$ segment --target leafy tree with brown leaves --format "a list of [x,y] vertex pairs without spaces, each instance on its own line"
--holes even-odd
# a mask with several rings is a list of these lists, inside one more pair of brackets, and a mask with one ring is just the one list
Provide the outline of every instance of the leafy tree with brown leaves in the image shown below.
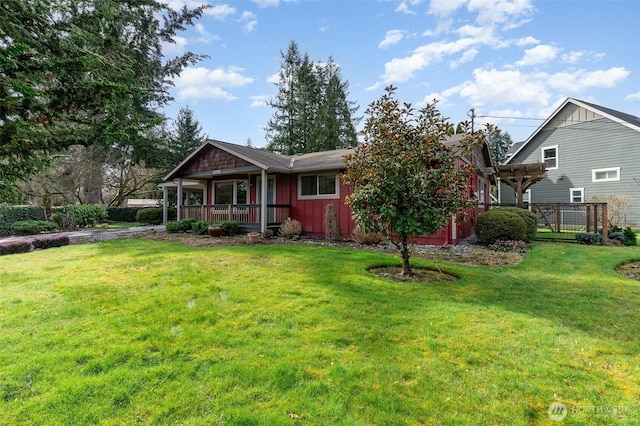
[[402,275],[411,275],[409,242],[413,238],[428,234],[433,234],[445,225],[451,216],[464,208],[474,206],[476,200],[470,196],[470,181],[474,166],[460,161],[460,157],[470,152],[476,143],[483,141],[484,135],[482,131],[470,134],[454,146],[446,143],[449,130],[451,126],[436,108],[436,102],[428,105],[417,112],[407,102],[401,105],[395,97],[396,87],[390,86],[385,89],[386,93],[378,100],[371,103],[366,112],[367,117],[363,131],[364,143],[356,148],[353,154],[346,158],[346,170],[342,181],[352,186],[353,192],[347,198],[347,203],[353,211],[357,224],[368,232],[380,232],[395,245],[401,255],[403,262]]

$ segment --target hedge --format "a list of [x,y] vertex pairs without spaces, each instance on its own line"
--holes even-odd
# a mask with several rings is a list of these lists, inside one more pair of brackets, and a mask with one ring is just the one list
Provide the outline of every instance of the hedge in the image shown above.
[[44,207],[40,206],[0,206],[0,235],[6,235],[11,233],[11,228],[12,224],[18,221],[33,220],[46,220],[45,215]]
[[23,221],[18,221],[13,223],[11,227],[11,233],[24,235],[37,234],[41,232],[45,232],[54,231],[58,229],[58,225],[55,223],[43,220],[27,220]]
[[115,222],[137,222],[136,216],[138,211],[142,209],[142,207],[108,207],[107,210],[107,216],[108,220]]
[[[163,223],[163,208],[153,207],[149,208],[142,208],[137,212],[136,217],[136,221],[146,224],[153,225],[159,225]],[[177,210],[174,208],[168,208],[168,220],[176,220],[177,216]]]

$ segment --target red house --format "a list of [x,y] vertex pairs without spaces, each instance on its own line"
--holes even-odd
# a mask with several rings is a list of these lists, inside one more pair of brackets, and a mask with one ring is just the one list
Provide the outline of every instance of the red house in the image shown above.
[[[242,230],[264,230],[277,227],[288,218],[301,222],[304,236],[324,236],[323,218],[327,204],[333,203],[336,208],[343,237],[350,238],[355,226],[350,208],[345,204],[345,197],[351,193],[351,188],[341,183],[340,175],[345,169],[344,156],[351,153],[353,149],[345,149],[289,156],[278,154],[263,150],[215,140],[207,140],[164,178],[163,188],[164,202],[164,222],[168,219],[169,190],[177,190],[177,209],[178,219],[190,218],[207,221],[236,220]],[[462,214],[452,217],[449,224],[436,234],[419,238],[419,243],[439,245],[454,244],[474,233],[476,216],[489,201],[489,175],[485,172],[491,163],[488,147],[484,145],[476,148],[469,157],[461,157],[458,161],[476,164],[476,172],[472,178],[470,195],[479,198],[479,207],[466,213],[467,221],[460,221]],[[455,134],[447,143],[454,145],[461,139]]]

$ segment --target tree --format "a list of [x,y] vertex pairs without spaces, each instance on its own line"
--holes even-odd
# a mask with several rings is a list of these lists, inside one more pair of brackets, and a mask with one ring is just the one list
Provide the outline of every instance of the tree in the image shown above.
[[470,151],[476,143],[483,141],[483,132],[478,132],[463,139],[458,148],[444,144],[451,126],[436,108],[436,102],[426,106],[417,113],[410,104],[402,104],[394,97],[396,88],[390,85],[383,96],[369,105],[363,131],[364,143],[356,148],[353,154],[346,157],[346,171],[343,176],[344,183],[352,186],[353,192],[348,196],[346,201],[353,211],[357,224],[368,232],[379,232],[392,242],[400,253],[403,260],[402,275],[411,275],[409,244],[410,239],[426,234],[433,234],[446,224],[450,217],[461,209],[475,205],[475,200],[469,195],[472,166],[459,161],[460,156]]
[[281,52],[283,60],[279,74],[278,93],[275,98],[267,103],[275,110],[266,127],[268,150],[287,155],[320,151],[358,145],[355,127],[360,120],[353,117],[358,107],[352,102],[348,101],[348,83],[342,81],[339,68],[331,58],[327,64],[313,63],[307,54],[301,54],[296,43],[292,40],[286,53]]
[[173,131],[169,138],[169,146],[167,147],[168,155],[168,163],[165,169],[167,173],[183,161],[186,157],[203,143],[207,139],[207,135],[204,134],[200,123],[196,118],[192,110],[187,107],[181,108],[177,117]]
[[173,43],[176,33],[185,29],[201,16],[206,6],[176,11],[157,0],[30,0],[5,0],[0,3],[0,159],[0,196],[15,197],[14,182],[28,178],[48,165],[52,154],[73,145],[99,144],[105,146],[121,145],[130,149],[134,162],[158,161],[154,148],[158,141],[147,137],[149,130],[165,119],[157,110],[171,100],[168,91],[172,79],[185,67],[198,61],[202,57],[190,53],[168,60],[162,56],[162,43]]
[[501,129],[496,129],[487,137],[487,142],[492,159],[494,165],[498,165],[503,164],[506,159],[506,156],[513,143],[511,137],[508,132],[502,133]]

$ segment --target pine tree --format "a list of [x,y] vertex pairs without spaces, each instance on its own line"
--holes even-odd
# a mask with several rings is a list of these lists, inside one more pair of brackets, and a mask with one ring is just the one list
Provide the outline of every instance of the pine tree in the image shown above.
[[177,117],[173,131],[169,139],[169,144],[168,148],[169,156],[169,163],[167,166],[167,171],[171,170],[182,161],[208,138],[203,132],[202,127],[198,120],[196,119],[192,110],[188,107],[181,108]]
[[266,128],[268,142],[267,149],[287,155],[320,151],[358,145],[355,127],[360,120],[353,117],[359,107],[353,102],[348,100],[348,83],[342,81],[339,68],[332,58],[324,65],[312,62],[307,54],[302,55],[296,43],[292,40],[286,53],[281,53],[283,60],[279,76],[277,97],[268,103],[275,110]]
[[506,159],[506,156],[513,142],[508,132],[503,133],[499,129],[494,132],[490,134],[487,140],[493,163],[495,165],[503,164]]

